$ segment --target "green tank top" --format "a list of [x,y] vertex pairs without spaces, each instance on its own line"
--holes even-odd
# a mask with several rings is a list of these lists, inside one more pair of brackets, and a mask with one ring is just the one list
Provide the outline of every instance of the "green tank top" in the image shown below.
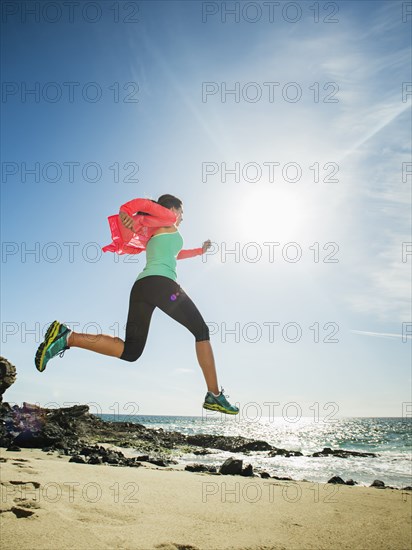
[[162,233],[152,236],[149,240],[146,246],[146,265],[143,270],[136,279],[136,281],[144,277],[152,275],[160,275],[171,278],[175,281],[177,280],[177,274],[176,269],[177,261],[176,257],[183,246],[183,239],[178,230],[171,233]]

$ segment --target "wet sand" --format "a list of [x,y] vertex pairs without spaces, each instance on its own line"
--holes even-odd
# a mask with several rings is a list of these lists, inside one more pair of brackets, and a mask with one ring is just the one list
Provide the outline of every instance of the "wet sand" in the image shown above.
[[1,548],[7,550],[125,549],[138,550],[252,550],[309,549],[410,550],[412,543],[412,495],[410,491],[275,480],[252,477],[214,475],[185,471],[181,465],[166,469],[146,463],[137,468],[69,463],[69,457],[34,449],[24,449],[20,452],[10,452],[0,447],[1,487]]

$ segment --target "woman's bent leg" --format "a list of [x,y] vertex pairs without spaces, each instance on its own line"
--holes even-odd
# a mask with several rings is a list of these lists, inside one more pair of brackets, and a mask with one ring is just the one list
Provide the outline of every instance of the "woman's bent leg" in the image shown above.
[[167,278],[160,277],[157,281],[153,278],[153,282],[158,285],[156,306],[172,318],[187,328],[195,337],[196,352],[198,361],[203,373],[208,390],[217,395],[219,393],[217,377],[214,358],[209,336],[209,329],[197,307],[179,284],[171,280],[163,280]]
[[130,293],[129,308],[126,326],[124,347],[123,351],[119,357],[123,360],[131,362],[135,362],[142,354],[146,344],[152,315],[156,306],[151,300],[151,288],[150,281],[151,277],[146,277],[136,281],[135,282]]
[[79,333],[71,332],[68,341],[69,347],[78,347],[99,353],[110,356],[119,357],[122,355],[124,348],[124,342],[120,338],[107,335],[98,335]]
[[195,345],[196,349],[197,358],[205,379],[208,391],[212,391],[215,395],[219,394],[218,384],[216,371],[214,358],[212,349],[209,339],[204,341],[196,341]]

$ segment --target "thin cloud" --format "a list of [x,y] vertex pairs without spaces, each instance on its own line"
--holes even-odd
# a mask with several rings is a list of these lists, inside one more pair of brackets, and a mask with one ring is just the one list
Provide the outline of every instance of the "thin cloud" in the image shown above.
[[411,339],[412,335],[408,334],[386,333],[363,331],[355,330],[351,329],[350,332],[363,335],[375,337],[388,338],[394,339],[395,338],[400,338],[405,339],[403,338]]
[[[410,104],[399,105],[399,98],[391,103],[373,107],[373,113],[369,113],[371,119],[370,122],[370,126],[366,131],[364,135],[339,158],[339,163],[341,161],[350,155],[358,151],[359,148],[388,126],[398,117],[404,113],[405,111],[410,109]],[[361,116],[365,120],[368,115],[365,111]],[[356,111],[356,118],[360,115],[359,111]],[[377,120],[373,122],[372,117]]]

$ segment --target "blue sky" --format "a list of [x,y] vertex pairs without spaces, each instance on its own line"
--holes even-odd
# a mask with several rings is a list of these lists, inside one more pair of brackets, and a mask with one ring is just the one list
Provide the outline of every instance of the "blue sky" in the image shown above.
[[[220,385],[241,410],[241,417],[267,416],[271,402],[279,416],[293,402],[302,416],[311,416],[315,402],[326,415],[333,408],[337,416],[402,416],[402,403],[411,403],[411,339],[401,331],[412,333],[411,280],[411,252],[411,177],[401,173],[411,167],[411,97],[404,85],[411,82],[411,17],[402,13],[406,3],[372,1],[321,3],[318,23],[308,1],[298,3],[295,13],[282,1],[271,17],[263,3],[253,2],[245,13],[243,3],[226,3],[238,8],[239,18],[224,14],[221,2],[118,2],[119,22],[114,21],[113,3],[100,1],[98,14],[62,11],[60,19],[52,12],[29,15],[23,2],[16,2],[17,9],[3,14],[2,49],[1,317],[2,323],[1,353],[17,366],[17,381],[4,397],[10,402],[50,404],[91,403],[92,412],[133,411],[140,414],[201,415],[206,386],[196,359],[193,335],[159,310],[155,310],[144,354],[135,364],[74,347],[51,361],[43,374],[34,369],[34,355],[49,323],[57,318],[80,332],[113,334],[123,339],[131,287],[145,264],[145,254],[134,257],[101,253],[101,247],[111,242],[107,217],[130,199],[172,193],[184,202],[184,220],[180,227],[185,249],[197,247],[209,238],[214,244],[207,256],[178,261],[178,281],[195,302],[209,326]],[[223,92],[238,87],[238,96]],[[38,87],[38,97],[25,92]]]

